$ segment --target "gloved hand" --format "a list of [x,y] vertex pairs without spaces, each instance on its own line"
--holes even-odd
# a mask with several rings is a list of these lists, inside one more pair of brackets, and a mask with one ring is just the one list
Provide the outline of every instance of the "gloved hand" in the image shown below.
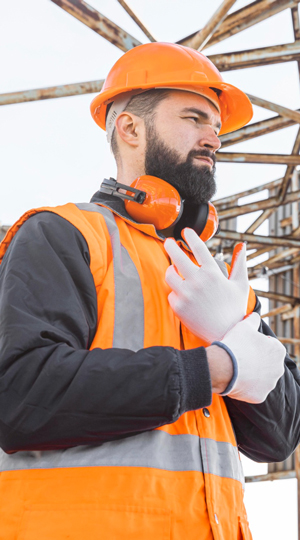
[[233,362],[234,372],[237,367],[237,378],[231,389],[230,388],[221,395],[227,395],[232,398],[250,403],[262,403],[268,395],[275,387],[277,382],[284,372],[284,361],[286,354],[285,348],[280,341],[273,337],[265,335],[257,331],[260,324],[260,317],[257,313],[253,313],[237,324],[226,335],[220,342],[212,343],[223,348],[230,354]]
[[249,286],[246,263],[246,245],[241,243],[236,246],[233,253],[231,271],[228,279],[224,276],[217,263],[211,255],[205,244],[192,229],[185,228],[184,237],[195,257],[200,267],[193,263],[173,239],[168,238],[163,245],[181,275],[181,277],[172,264],[167,270],[165,277],[167,284],[172,288],[172,292],[168,295],[169,304],[177,316],[186,327],[199,337],[210,343],[215,340],[220,340],[234,325],[245,317],[249,292]]

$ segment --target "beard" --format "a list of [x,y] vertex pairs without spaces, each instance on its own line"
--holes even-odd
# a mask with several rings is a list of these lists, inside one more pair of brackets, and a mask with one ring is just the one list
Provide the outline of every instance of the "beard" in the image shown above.
[[[215,194],[217,189],[215,178],[215,165],[216,159],[214,153],[207,149],[191,150],[188,154],[186,160],[182,162],[182,158],[177,151],[168,147],[158,136],[153,124],[147,126],[146,139],[147,144],[145,158],[145,174],[158,177],[164,180],[177,189],[182,199],[196,204],[207,203]],[[198,166],[194,164],[193,159],[198,156],[205,156],[211,158],[214,164],[212,170],[208,165]]]

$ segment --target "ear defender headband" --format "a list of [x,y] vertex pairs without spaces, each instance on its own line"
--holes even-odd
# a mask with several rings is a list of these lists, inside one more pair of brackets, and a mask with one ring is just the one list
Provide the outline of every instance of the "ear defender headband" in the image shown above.
[[[114,178],[104,179],[100,188],[100,192],[118,197],[125,201],[125,208],[129,215],[137,222],[147,224],[153,224],[158,231],[162,231],[174,225],[174,237],[181,240],[181,232],[184,228],[189,227],[195,230],[195,231],[205,243],[218,232],[219,224],[217,212],[212,203],[195,204],[181,199],[180,195],[176,189],[168,183],[161,179],[153,176],[144,175],[137,178],[130,186],[119,183],[118,184]],[[126,190],[126,193],[120,193],[119,189]]]

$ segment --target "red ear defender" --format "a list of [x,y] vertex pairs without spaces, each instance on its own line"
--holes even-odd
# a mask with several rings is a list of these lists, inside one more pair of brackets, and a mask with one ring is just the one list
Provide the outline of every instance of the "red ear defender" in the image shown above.
[[[193,229],[205,243],[217,233],[219,224],[217,213],[215,208],[212,203],[195,204],[191,202],[182,200],[177,190],[168,183],[161,179],[153,176],[144,175],[137,178],[130,186],[118,183],[112,178],[103,180],[100,191],[109,195],[113,195],[124,200],[125,204],[125,208],[129,215],[136,221],[140,223],[153,224],[158,231],[162,231],[170,227],[174,226],[173,234],[176,239],[181,239],[181,232],[186,226]],[[126,190],[126,194],[119,191],[121,189]]]

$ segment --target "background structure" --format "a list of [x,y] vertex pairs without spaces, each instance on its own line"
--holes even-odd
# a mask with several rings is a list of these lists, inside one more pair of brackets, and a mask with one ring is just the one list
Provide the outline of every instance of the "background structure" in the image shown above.
[[[1,160],[0,238],[15,219],[29,207],[89,199],[103,176],[113,175],[115,168],[100,131],[89,119],[88,106],[93,96],[85,95],[100,91],[103,81],[112,64],[127,50],[139,44],[155,40],[176,42],[204,51],[224,75],[225,80],[242,88],[253,102],[255,114],[251,124],[238,131],[221,137],[222,147],[217,156],[218,164],[219,193],[216,201],[222,229],[218,237],[210,242],[211,251],[221,253],[230,262],[233,244],[241,240],[248,241],[249,277],[263,305],[263,314],[296,361],[300,358],[299,293],[300,235],[299,218],[299,180],[298,175],[300,140],[299,77],[300,55],[300,37],[298,1],[288,0],[210,0],[151,0],[91,0],[89,4],[81,0],[12,0],[0,22],[5,54],[0,57],[1,74],[7,74],[0,83],[1,126],[0,141],[3,154]],[[268,537],[296,539],[297,485],[299,490],[299,451],[284,464],[270,464],[264,474],[253,474],[250,464],[245,462],[248,471],[246,497],[257,482],[263,480],[268,487],[270,479],[295,479],[280,483],[291,486],[279,502],[280,515],[277,514],[274,494],[279,483],[272,484],[272,491],[255,490],[256,507],[250,514],[250,523],[256,540]],[[263,512],[264,522],[260,521],[259,509],[268,505],[267,498],[271,499],[271,519]],[[283,487],[277,491],[277,500],[284,491]],[[298,493],[298,514],[300,506]]]

